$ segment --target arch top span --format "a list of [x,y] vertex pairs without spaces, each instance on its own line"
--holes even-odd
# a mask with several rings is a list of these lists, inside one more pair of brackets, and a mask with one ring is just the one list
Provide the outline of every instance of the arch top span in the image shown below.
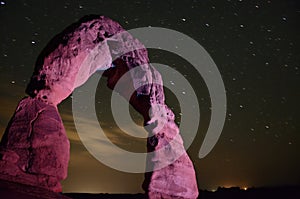
[[[137,91],[137,94],[149,95],[151,87],[146,84],[152,84],[152,72],[154,68],[150,66],[147,51],[142,43],[133,37],[116,22],[104,16],[91,15],[85,17],[78,22],[68,27],[64,31],[53,38],[39,56],[37,60],[31,80],[27,87],[26,92],[32,97],[36,97],[47,103],[56,105],[72,93],[75,88],[81,85],[94,73],[98,70],[106,70],[112,66],[112,62],[117,59],[121,59],[129,70],[134,67],[139,66],[139,70],[132,73],[133,84]],[[145,85],[141,87],[138,85]]]

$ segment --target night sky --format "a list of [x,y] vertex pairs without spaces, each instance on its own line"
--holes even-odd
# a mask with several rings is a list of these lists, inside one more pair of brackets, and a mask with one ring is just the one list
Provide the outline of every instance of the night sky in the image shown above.
[[[102,14],[118,22],[126,29],[153,26],[168,28],[179,31],[191,37],[204,47],[214,60],[222,76],[227,94],[227,115],[225,125],[220,138],[213,150],[203,159],[198,159],[198,153],[209,123],[211,105],[208,91],[203,80],[185,60],[173,54],[159,50],[149,50],[150,61],[168,65],[183,73],[193,86],[197,95],[201,112],[198,134],[188,152],[194,164],[197,175],[199,188],[211,190],[219,186],[226,187],[236,186],[245,187],[300,185],[300,123],[299,110],[300,94],[299,89],[300,81],[300,55],[299,38],[300,6],[298,0],[256,1],[249,0],[179,1],[146,1],[88,0],[84,1],[48,0],[1,0],[0,9],[0,130],[1,136],[20,99],[26,95],[24,91],[33,71],[36,58],[51,38],[73,22],[88,14]],[[71,154],[68,177],[63,183],[64,192],[90,192],[133,193],[142,192],[143,174],[133,174],[116,171],[102,164],[90,155],[80,141],[73,123],[71,101],[71,96],[58,106],[71,144]],[[112,141],[127,150],[136,151],[146,151],[146,142],[142,140],[130,139],[114,124],[109,107],[111,92],[102,81],[99,85],[96,97],[96,108],[100,122]],[[166,100],[177,116],[178,124],[180,119],[178,103],[170,91],[166,90]],[[141,125],[141,116],[131,109],[132,118]],[[103,153],[110,153],[103,146]]]

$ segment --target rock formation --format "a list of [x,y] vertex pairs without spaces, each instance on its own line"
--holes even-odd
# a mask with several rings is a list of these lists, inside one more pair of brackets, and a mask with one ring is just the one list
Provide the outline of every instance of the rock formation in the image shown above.
[[0,177],[1,179],[42,187],[58,192],[62,191],[60,180],[66,178],[69,156],[69,142],[66,136],[65,130],[63,126],[62,121],[56,107],[45,103],[35,98],[28,97],[21,100],[6,130],[1,142]]
[[[197,183],[192,163],[184,149],[178,126],[174,123],[174,113],[166,106],[161,77],[157,70],[149,64],[147,50],[138,40],[134,38],[117,23],[108,18],[101,16],[87,16],[69,27],[52,39],[37,59],[35,69],[26,91],[29,96],[21,101],[7,128],[1,143],[0,178],[8,180],[46,188],[55,191],[61,191],[60,181],[66,177],[69,154],[69,144],[56,106],[73,92],[75,88],[81,85],[97,70],[105,70],[104,74],[107,78],[107,86],[112,89],[125,72],[130,71],[131,79],[123,80],[125,85],[133,87],[136,93],[128,93],[126,86],[121,90],[116,91],[126,98],[135,109],[143,115],[146,127],[150,134],[147,146],[149,152],[153,152],[154,156],[149,157],[147,165],[153,168],[153,172],[146,174],[144,188],[150,199],[163,198],[186,198],[193,199],[198,197]],[[130,70],[134,68],[138,70]]]

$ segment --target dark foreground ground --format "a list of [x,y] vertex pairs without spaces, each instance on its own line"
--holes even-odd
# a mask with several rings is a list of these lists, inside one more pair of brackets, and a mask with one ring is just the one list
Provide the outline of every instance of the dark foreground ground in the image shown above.
[[[300,199],[300,187],[279,187],[277,188],[252,188],[245,191],[238,188],[220,188],[215,192],[204,191],[200,191],[198,199]],[[115,194],[117,195],[111,194],[87,194],[69,193],[64,195],[66,195],[74,199],[146,199],[145,195],[141,194],[129,195]]]
[[[68,193],[62,194],[56,193],[43,189],[11,182],[0,180],[0,199],[146,199],[146,196],[143,194],[98,194],[76,193]],[[245,191],[238,188],[220,188],[215,192],[204,191],[200,191],[199,199],[263,199],[300,199],[300,187],[280,187],[276,188],[252,188]]]

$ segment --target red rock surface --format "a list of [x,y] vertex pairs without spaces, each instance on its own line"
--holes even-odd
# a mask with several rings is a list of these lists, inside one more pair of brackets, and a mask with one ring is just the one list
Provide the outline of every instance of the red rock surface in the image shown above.
[[62,190],[60,183],[60,180],[65,179],[67,175],[67,171],[69,156],[69,142],[64,129],[62,121],[56,107],[45,103],[37,99],[28,97],[20,101],[15,113],[10,122],[2,139],[0,152],[1,156],[0,165],[0,178],[3,179],[12,181],[46,188],[54,191],[61,192]]
[[[122,78],[122,81],[121,85],[126,85],[122,90],[118,90],[119,93],[126,98],[135,109],[143,115],[146,124],[153,123],[159,124],[160,115],[162,110],[154,109],[149,115],[149,109],[155,107],[158,103],[160,108],[164,110],[167,119],[164,124],[162,122],[163,127],[159,127],[159,131],[154,130],[157,128],[146,128],[149,132],[150,135],[147,146],[149,152],[154,151],[154,155],[148,157],[147,166],[153,169],[154,171],[145,175],[145,180],[143,186],[150,199],[172,199],[176,198],[181,199],[192,199],[197,198],[198,194],[197,182],[193,165],[186,152],[183,146],[183,142],[179,134],[179,129],[174,121],[175,117],[171,110],[164,103],[164,94],[161,85],[155,84],[150,84],[151,90],[149,95],[140,95],[134,94],[129,97],[127,91],[132,90],[133,84],[133,80],[131,79]],[[116,59],[114,63],[117,67],[112,68],[105,71],[104,75],[108,77],[107,84],[109,88],[114,89],[115,85],[123,74],[128,71],[128,67],[126,67],[126,63],[120,59]],[[160,165],[167,165],[166,167],[156,170],[162,166]],[[156,71],[151,65],[152,71]],[[155,77],[160,79],[160,76]],[[171,140],[173,143],[169,144]]]
[[[123,80],[125,87],[118,91],[143,115],[150,135],[147,146],[149,152],[154,151],[154,155],[148,158],[148,167],[152,167],[155,171],[146,174],[144,187],[150,199],[163,198],[187,198],[192,199],[197,198],[198,192],[194,169],[192,163],[184,149],[178,126],[174,123],[174,115],[165,103],[161,77],[159,73],[149,62],[147,51],[141,43],[135,39],[117,23],[108,18],[101,16],[87,16],[69,27],[51,40],[38,58],[33,75],[26,91],[31,96],[21,101],[11,121],[8,126],[4,137],[1,143],[1,151],[2,157],[0,161],[0,178],[47,188],[56,191],[60,190],[59,180],[66,177],[69,154],[69,144],[66,138],[63,126],[55,106],[72,93],[75,88],[81,85],[97,70],[106,70],[104,75],[108,77],[108,86],[112,89],[123,74],[129,70],[131,75],[131,79]],[[128,93],[130,87],[135,89],[135,94]],[[130,70],[138,66],[138,70]],[[111,68],[112,62],[115,67]]]

